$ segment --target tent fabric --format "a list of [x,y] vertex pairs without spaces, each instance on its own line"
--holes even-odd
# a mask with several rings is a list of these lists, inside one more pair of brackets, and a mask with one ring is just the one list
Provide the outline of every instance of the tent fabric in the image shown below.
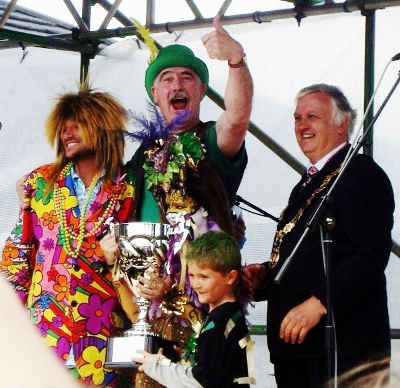
[[[300,27],[287,21],[277,21],[269,25],[261,25],[235,35],[235,28],[231,29],[232,33],[244,46],[256,87],[251,120],[300,160],[306,162],[297,146],[293,132],[293,103],[296,92],[302,87],[312,83],[325,82],[340,85],[357,110],[361,121],[363,109],[363,28],[364,19],[359,15],[351,14],[338,17],[324,16],[311,19]],[[17,215],[17,204],[15,192],[15,181],[34,166],[53,160],[53,152],[44,141],[43,124],[56,95],[66,90],[75,90],[79,81],[80,58],[79,54],[30,47],[25,58],[20,64],[22,53],[20,49],[4,50],[0,58],[2,93],[0,100],[0,121],[3,127],[0,131],[1,185],[0,206],[2,235],[9,232]],[[136,41],[129,39],[108,47],[91,62],[90,77],[93,86],[111,92],[133,111],[146,112],[146,97],[144,85],[144,72],[147,65],[148,51],[138,49]],[[246,140],[249,156],[249,165],[239,191],[239,195],[275,216],[283,209],[290,191],[300,176],[250,134]],[[400,147],[400,137],[396,134],[400,89],[391,98],[375,125],[374,144],[374,157],[388,173],[393,183],[396,199],[400,198],[400,185],[396,160],[397,151]],[[377,14],[376,73],[381,73],[398,48],[393,40],[385,39],[388,34],[395,36],[400,27],[398,22],[399,8],[392,8]],[[227,72],[226,63],[209,59],[200,41],[187,40],[184,44],[189,45],[196,54],[208,64],[210,73],[210,85],[223,96]],[[397,78],[397,62],[393,62],[388,68],[375,97],[376,110]],[[206,120],[217,118],[221,110],[208,99],[204,99],[201,115]],[[249,229],[254,225],[272,224],[273,230],[273,221],[245,212],[245,218]],[[396,220],[393,235],[395,239],[400,235],[398,213],[396,209]],[[128,143],[127,158],[137,145]],[[264,256],[268,254],[268,245],[266,249]],[[254,248],[249,242],[249,250]],[[169,42],[161,41],[164,46]]]
[[[356,129],[361,127],[364,108],[364,38],[365,19],[359,12],[334,16],[325,15],[303,20],[300,28],[293,20],[282,20],[266,24],[226,28],[234,37],[243,44],[255,85],[255,92],[251,120],[266,133],[305,164],[306,160],[298,148],[293,131],[294,96],[299,89],[310,84],[322,82],[334,84],[342,88],[359,115]],[[80,55],[76,53],[29,47],[24,58],[21,48],[2,50],[0,58],[0,82],[1,86],[0,105],[0,246],[11,230],[19,212],[15,185],[17,180],[33,168],[54,159],[54,151],[45,143],[43,126],[45,118],[58,94],[76,90],[79,82]],[[110,92],[130,110],[146,113],[146,93],[144,85],[144,75],[149,54],[145,49],[141,50],[134,39],[126,39],[109,46],[90,62],[90,77],[92,86],[101,90]],[[246,138],[249,162],[239,193],[241,197],[275,216],[284,208],[291,189],[299,179],[299,174],[290,167],[249,133]],[[398,76],[400,62],[389,62],[399,49],[396,39],[387,38],[400,36],[400,6],[376,12],[375,85],[383,77],[374,100],[375,111],[379,108]],[[395,91],[374,126],[374,158],[387,172],[393,184],[396,202],[400,204],[400,182],[398,154],[400,148],[399,123],[400,89]],[[243,210],[247,228],[243,257],[246,263],[265,261],[268,257],[275,228],[273,220]],[[209,29],[183,35],[179,43],[186,44],[209,66],[210,85],[223,96],[228,69],[226,63],[209,59],[199,37]],[[391,328],[400,328],[399,289],[400,259],[392,254],[387,271]],[[216,119],[222,111],[206,97],[200,114],[203,120]],[[250,319],[253,325],[265,325],[265,304],[257,304],[251,311]],[[400,214],[398,205],[395,215],[394,239],[400,242]],[[175,37],[168,34],[158,37],[159,43],[164,46],[174,42]],[[127,143],[127,160],[137,147],[135,143]],[[396,340],[393,347],[399,347]]]
[[[306,162],[297,146],[293,132],[293,120],[294,96],[301,87],[317,82],[326,82],[340,86],[357,109],[361,121],[363,109],[363,18],[352,14],[339,17],[324,16],[311,19],[300,27],[287,21],[279,21],[233,35],[244,44],[255,85],[252,121],[300,160]],[[80,54],[29,47],[27,57],[22,61],[22,49],[3,50],[0,60],[2,93],[0,99],[0,121],[3,127],[0,131],[1,185],[0,206],[2,235],[9,232],[17,216],[17,204],[15,190],[15,181],[35,166],[52,160],[54,154],[44,141],[43,124],[56,95],[67,90],[76,90],[79,79]],[[144,85],[144,72],[147,65],[148,51],[139,50],[135,41],[129,39],[108,47],[91,62],[90,77],[93,86],[111,92],[133,111],[146,112],[146,97]],[[250,134],[246,140],[249,156],[249,165],[239,191],[240,196],[277,217],[285,205],[290,191],[300,176]],[[374,140],[374,157],[387,172],[393,183],[396,199],[400,197],[400,185],[396,160],[397,151],[400,147],[400,137],[396,134],[400,89],[391,98],[375,125]],[[399,9],[391,8],[377,15],[376,71],[379,75],[398,48],[393,40],[387,39],[388,34],[395,36],[400,27],[398,22]],[[210,85],[223,96],[227,72],[226,63],[209,59],[201,43],[197,40],[186,42],[198,56],[208,64],[210,73]],[[388,68],[375,98],[376,110],[397,78],[397,62],[393,62]],[[204,99],[201,115],[206,120],[217,118],[221,110],[208,99]],[[246,225],[269,223],[273,221],[245,212]],[[397,210],[393,237],[400,236]],[[137,145],[128,143],[127,158]]]

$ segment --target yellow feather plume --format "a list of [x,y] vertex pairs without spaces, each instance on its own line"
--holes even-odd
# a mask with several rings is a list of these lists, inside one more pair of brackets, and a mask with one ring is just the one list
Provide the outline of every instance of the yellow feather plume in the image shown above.
[[137,20],[133,18],[131,18],[131,19],[144,41],[144,42],[148,47],[150,51],[149,63],[150,63],[155,60],[156,57],[159,51],[153,39],[150,35],[148,29],[144,26]]

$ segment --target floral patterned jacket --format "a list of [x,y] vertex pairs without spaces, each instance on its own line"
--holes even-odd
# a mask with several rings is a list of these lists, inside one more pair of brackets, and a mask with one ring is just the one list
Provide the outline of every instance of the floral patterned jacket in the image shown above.
[[[120,221],[129,221],[134,201],[134,189],[131,183],[121,180],[108,186],[103,184],[98,192],[88,204],[85,220],[85,236],[78,254],[68,254],[63,246],[63,239],[73,236],[79,241],[81,213],[70,172],[58,181],[58,195],[53,188],[49,196],[44,196],[50,169],[50,164],[38,168],[29,175],[24,183],[25,195],[25,206],[15,227],[6,241],[0,263],[0,271],[15,288],[30,311],[31,318],[50,347],[53,347],[59,358],[66,361],[73,345],[76,366],[81,381],[92,385],[115,386],[116,374],[104,368],[107,339],[115,335],[123,328],[124,316],[119,304],[116,291],[113,286],[111,273],[102,260],[103,255],[96,236],[103,226],[104,216],[113,216]],[[57,211],[60,207],[59,197],[63,197],[63,212]],[[60,225],[68,226],[64,232]],[[118,178],[125,172],[119,171]],[[71,245],[76,248],[76,241]]]

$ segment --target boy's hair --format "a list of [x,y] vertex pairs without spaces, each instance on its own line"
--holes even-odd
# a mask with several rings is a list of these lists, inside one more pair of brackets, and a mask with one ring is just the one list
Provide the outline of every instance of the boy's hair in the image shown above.
[[187,262],[195,262],[199,267],[208,266],[215,271],[220,272],[225,274],[232,270],[240,271],[241,267],[241,255],[239,246],[235,239],[230,235],[221,231],[215,231],[211,232],[208,232],[200,236],[189,244],[186,254]]

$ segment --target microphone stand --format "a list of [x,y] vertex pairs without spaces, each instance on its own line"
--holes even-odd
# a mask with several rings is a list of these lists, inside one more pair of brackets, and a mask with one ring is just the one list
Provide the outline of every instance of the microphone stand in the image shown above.
[[334,218],[327,214],[322,222],[320,226],[320,230],[322,238],[326,277],[326,291],[327,295],[326,306],[327,314],[325,330],[325,344],[327,359],[327,379],[328,381],[327,388],[336,387],[336,359],[335,355],[336,347],[336,337],[331,299],[331,255],[333,244],[333,230],[335,223]]
[[333,373],[335,366],[334,354],[332,351],[335,346],[335,332],[333,322],[333,314],[331,304],[331,284],[330,267],[331,261],[332,231],[334,227],[335,221],[327,212],[326,208],[329,204],[330,197],[334,189],[348,166],[365,142],[372,127],[380,115],[400,81],[400,71],[398,77],[376,114],[356,145],[344,160],[342,167],[336,179],[326,194],[321,200],[314,213],[307,224],[305,230],[290,255],[286,259],[274,280],[278,284],[280,284],[283,276],[297,251],[311,230],[314,230],[316,225],[319,224],[321,229],[323,250],[326,262],[325,264],[327,299],[327,319],[326,334],[327,364],[328,380],[333,382],[332,378],[336,379],[337,376]]

